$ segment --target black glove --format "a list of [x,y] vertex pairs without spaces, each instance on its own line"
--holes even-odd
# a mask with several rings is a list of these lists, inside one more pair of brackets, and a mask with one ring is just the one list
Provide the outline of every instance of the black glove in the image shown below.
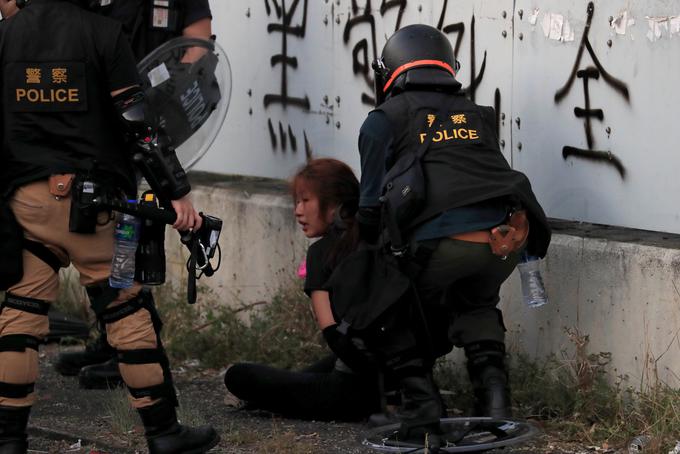
[[358,342],[354,341],[350,335],[341,333],[338,329],[338,325],[334,324],[325,328],[322,332],[325,340],[330,348],[338,357],[342,361],[355,372],[364,373],[373,372],[377,370],[377,366],[374,357]]
[[377,240],[380,233],[380,220],[381,212],[379,207],[360,207],[357,212],[355,219],[359,226],[360,238],[370,244],[374,244]]

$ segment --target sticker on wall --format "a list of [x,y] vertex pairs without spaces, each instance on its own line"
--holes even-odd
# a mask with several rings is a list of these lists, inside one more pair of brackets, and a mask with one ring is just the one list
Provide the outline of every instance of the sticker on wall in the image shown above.
[[614,30],[616,34],[621,35],[625,35],[628,27],[634,26],[635,22],[634,18],[630,17],[628,10],[623,10],[625,11],[620,12],[618,16],[611,22],[611,26]]
[[670,17],[668,16],[655,17],[645,16],[648,21],[649,29],[647,34],[647,38],[652,42],[658,41],[662,36],[664,32],[669,32],[669,27]]
[[537,8],[535,8],[531,14],[529,16],[529,23],[532,25],[536,25],[539,13],[540,10]]
[[565,42],[574,41],[574,32],[569,22],[563,15],[555,13],[546,13],[544,17],[543,16],[542,26],[544,34],[548,39]]

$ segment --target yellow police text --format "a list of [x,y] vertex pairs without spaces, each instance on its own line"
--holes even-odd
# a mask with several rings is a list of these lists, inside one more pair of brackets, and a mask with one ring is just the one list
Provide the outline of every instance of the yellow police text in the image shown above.
[[[474,140],[479,139],[478,133],[476,129],[456,128],[449,130],[440,130],[435,132],[432,141],[436,143],[438,142],[456,140]],[[420,133],[420,143],[423,143],[426,137],[427,137],[427,133]]]
[[79,89],[75,88],[65,89],[66,88],[52,89],[40,89],[32,88],[30,89],[16,88],[16,102],[27,101],[31,103],[76,103],[80,101],[79,94]]

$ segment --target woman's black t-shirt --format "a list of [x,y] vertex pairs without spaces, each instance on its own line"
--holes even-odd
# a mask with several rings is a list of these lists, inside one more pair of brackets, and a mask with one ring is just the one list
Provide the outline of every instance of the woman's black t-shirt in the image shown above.
[[334,268],[328,257],[330,253],[337,243],[339,236],[331,229],[327,234],[311,245],[308,249],[306,259],[306,271],[307,273],[304,286],[304,290],[307,295],[311,297],[311,292],[317,290],[325,290],[324,285],[331,275]]

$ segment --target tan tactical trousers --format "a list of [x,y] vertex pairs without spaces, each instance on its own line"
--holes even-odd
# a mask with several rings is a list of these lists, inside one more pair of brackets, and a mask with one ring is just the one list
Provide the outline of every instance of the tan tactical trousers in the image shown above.
[[[19,188],[14,195],[10,205],[27,238],[42,243],[58,257],[65,268],[71,262],[79,272],[81,284],[85,286],[106,282],[110,274],[113,246],[114,221],[104,216],[94,234],[80,234],[68,232],[71,197],[57,198],[50,194],[47,181],[38,181]],[[57,299],[59,288],[59,275],[48,265],[25,250],[23,250],[24,274],[23,279],[7,291],[13,295],[38,299],[51,303]],[[108,341],[114,349],[123,350],[157,348],[156,336],[149,313],[144,309],[107,326]],[[15,384],[34,383],[38,375],[38,353],[27,348],[24,352],[0,352],[0,382]],[[0,337],[15,334],[26,334],[43,339],[49,331],[48,317],[10,308],[4,308],[0,314]],[[121,373],[126,383],[137,388],[163,383],[163,373],[159,364],[126,365],[121,366]],[[112,307],[134,298],[141,289],[141,284],[121,290],[118,297],[107,306]],[[0,405],[11,406],[28,406],[34,403],[36,396],[32,393],[24,398],[9,398],[0,396]],[[131,399],[133,406],[138,408],[150,405],[155,401],[149,398]]]

